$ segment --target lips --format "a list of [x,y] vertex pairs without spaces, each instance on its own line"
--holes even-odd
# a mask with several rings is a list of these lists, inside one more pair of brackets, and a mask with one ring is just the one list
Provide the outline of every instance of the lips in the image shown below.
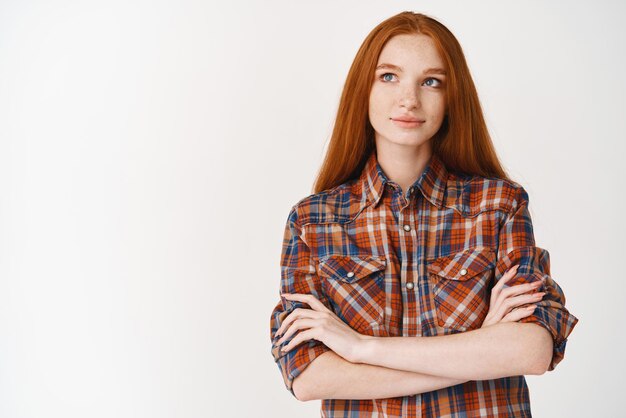
[[401,116],[399,117],[393,118],[391,119],[396,121],[403,122],[418,122],[422,123],[426,121],[424,120],[413,117],[405,116]]
[[395,118],[391,118],[393,124],[398,127],[404,129],[415,129],[424,126],[425,121],[414,117],[406,116],[402,116]]

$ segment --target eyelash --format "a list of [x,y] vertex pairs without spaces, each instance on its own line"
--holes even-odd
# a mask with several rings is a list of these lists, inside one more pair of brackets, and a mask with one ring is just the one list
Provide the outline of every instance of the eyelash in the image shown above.
[[[426,80],[435,80],[440,84],[437,86],[428,86],[431,87],[438,88],[442,86],[443,82],[439,79],[437,78],[431,77]],[[392,75],[396,75],[392,73],[384,73],[379,76],[379,80],[385,83],[391,82],[387,80],[385,80],[383,78],[384,76],[389,74]]]

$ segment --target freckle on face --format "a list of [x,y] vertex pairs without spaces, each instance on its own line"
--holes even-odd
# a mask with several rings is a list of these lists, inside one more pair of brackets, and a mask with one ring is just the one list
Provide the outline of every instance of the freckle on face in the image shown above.
[[[395,69],[386,69],[378,70],[369,96],[369,119],[375,131],[377,143],[381,140],[404,145],[413,145],[418,146],[427,142],[439,130],[445,116],[445,89],[431,86],[429,77],[437,77],[433,74],[423,74],[427,68],[444,68],[443,62],[430,37],[422,34],[412,35],[398,35],[389,40],[381,52],[377,64],[388,63],[402,67],[402,71]],[[414,116],[427,121],[417,126],[403,125],[394,122],[389,118],[404,115]],[[385,83],[378,77],[387,72],[392,73],[394,77],[388,76]]]

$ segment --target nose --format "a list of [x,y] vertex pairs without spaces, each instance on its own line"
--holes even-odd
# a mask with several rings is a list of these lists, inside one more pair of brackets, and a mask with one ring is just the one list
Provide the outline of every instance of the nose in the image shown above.
[[421,104],[419,94],[419,89],[412,86],[402,88],[400,99],[400,105],[408,109],[418,108]]

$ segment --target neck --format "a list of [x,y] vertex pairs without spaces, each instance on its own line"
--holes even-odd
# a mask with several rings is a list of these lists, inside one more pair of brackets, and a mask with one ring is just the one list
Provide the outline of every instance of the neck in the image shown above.
[[388,179],[396,183],[405,191],[418,179],[426,167],[432,155],[431,143],[429,141],[417,147],[394,144],[377,140],[376,145],[377,158],[378,162]]

